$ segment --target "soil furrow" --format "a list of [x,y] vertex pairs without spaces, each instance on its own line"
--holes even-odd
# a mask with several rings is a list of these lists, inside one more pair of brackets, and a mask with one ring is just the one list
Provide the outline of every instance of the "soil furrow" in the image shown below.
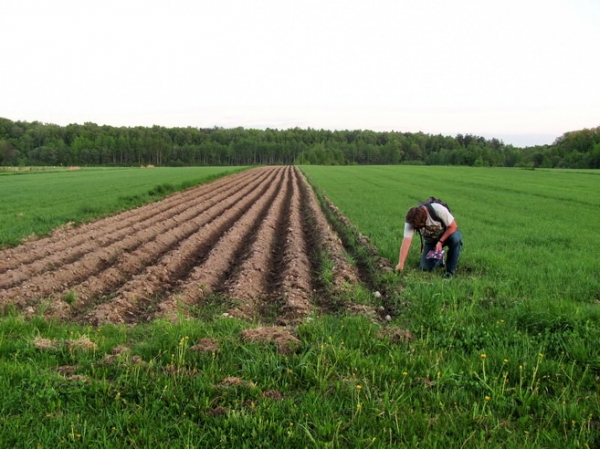
[[225,284],[227,295],[240,304],[229,311],[232,316],[251,318],[257,317],[260,313],[268,293],[268,282],[271,275],[270,270],[274,256],[277,226],[284,212],[284,205],[290,194],[290,184],[291,174],[289,169],[275,200],[271,205],[268,213],[264,218],[257,231],[254,241],[249,247],[239,267],[234,274]]
[[85,309],[89,300],[95,297],[107,294],[112,294],[123,285],[130,281],[131,277],[140,273],[157,258],[161,257],[170,250],[180,245],[180,241],[199,231],[204,226],[217,218],[223,213],[224,209],[233,206],[254,189],[270,181],[270,175],[264,176],[245,186],[244,190],[239,191],[233,196],[220,196],[211,199],[210,209],[203,208],[203,212],[191,220],[169,226],[169,222],[164,223],[158,228],[160,238],[166,245],[158,246],[152,241],[147,241],[135,251],[129,254],[123,254],[118,262],[104,271],[88,278],[86,281],[72,289],[78,299],[75,308],[79,310]]
[[359,273],[357,267],[351,264],[348,260],[348,255],[344,249],[342,241],[337,234],[333,231],[317,201],[315,194],[302,173],[299,173],[302,183],[302,191],[304,199],[311,216],[314,221],[312,225],[312,232],[318,233],[316,239],[319,243],[324,254],[333,263],[332,274],[332,292],[338,292],[346,290],[352,286],[359,282]]
[[[86,233],[87,237],[84,244],[74,247],[69,247],[72,242],[64,241],[61,248],[55,247],[47,251],[51,254],[30,264],[20,266],[18,271],[10,270],[0,275],[0,288],[9,288],[26,281],[32,277],[48,271],[53,271],[59,267],[74,263],[83,257],[104,247],[108,253],[103,259],[111,260],[122,251],[127,252],[133,251],[143,240],[126,240],[130,235],[144,233],[147,229],[160,232],[160,225],[170,219],[184,221],[192,219],[194,214],[202,213],[194,206],[202,204],[206,208],[211,207],[215,202],[235,193],[245,186],[235,183],[229,190],[226,185],[216,190],[214,195],[209,191],[196,198],[192,198],[185,204],[181,204],[174,208],[165,207],[156,202],[157,209],[163,212],[156,214],[151,214],[154,208],[148,207],[150,211],[144,215],[151,215],[143,221],[138,223],[133,223],[110,234],[106,232],[104,236],[97,236]],[[150,234],[144,237],[146,240],[150,238]],[[168,204],[172,201],[161,201]]]
[[191,265],[195,259],[202,259],[204,255],[224,233],[229,228],[241,217],[268,188],[277,172],[272,170],[269,178],[258,186],[254,186],[237,195],[230,197],[221,203],[220,214],[214,220],[207,222],[194,233],[188,233],[184,236],[174,236],[176,251],[151,256],[157,263],[146,267],[139,275],[135,275],[116,292],[116,296],[89,313],[85,320],[96,324],[108,321],[115,322],[131,321],[131,317],[135,317],[135,310],[139,307],[138,303],[162,293],[177,280],[182,273],[175,274],[179,271],[186,272],[190,269],[184,269],[183,265]]
[[[179,304],[192,305],[198,302],[201,297],[212,292],[223,283],[232,267],[237,267],[245,257],[238,254],[247,252],[250,245],[250,253],[254,250],[258,242],[262,241],[260,231],[265,225],[271,210],[276,207],[277,202],[282,195],[282,178],[289,176],[289,167],[284,170],[278,170],[278,178],[256,202],[254,206],[242,217],[235,224],[217,243],[211,250],[204,262],[194,268],[186,280],[182,282],[178,290],[158,305],[158,313],[154,316],[162,316],[173,315],[177,310]],[[246,288],[251,289],[250,283],[245,283]],[[267,271],[258,266],[258,271]],[[240,271],[244,270],[243,265]]]
[[274,300],[283,302],[280,311],[281,321],[285,323],[296,322],[309,314],[313,307],[312,302],[312,277],[311,262],[308,256],[308,251],[301,209],[300,181],[297,171],[294,169],[292,196],[290,204],[289,218],[285,230],[285,245],[283,250],[282,267],[279,287],[274,295]]
[[[205,186],[201,186],[169,196],[169,201],[162,201],[150,204],[106,218],[74,228],[65,227],[56,231],[49,237],[29,242],[16,248],[5,250],[4,258],[0,263],[0,274],[19,268],[19,273],[9,272],[4,282],[0,276],[0,286],[6,287],[19,282],[26,277],[52,266],[71,262],[90,250],[86,247],[92,242],[100,246],[104,246],[120,238],[118,234],[128,231],[131,226],[135,226],[141,229],[150,226],[159,221],[164,214],[172,215],[174,210],[183,210],[190,206],[190,202],[201,202],[205,196],[213,196],[224,189],[231,190],[238,186],[242,186],[247,182],[245,178],[252,176],[258,176],[258,173],[243,172],[226,179],[217,180],[219,186],[214,189]],[[29,264],[33,264],[29,273],[25,273],[25,267]],[[52,256],[56,258],[47,262],[44,260]]]
[[181,282],[176,292],[160,303],[154,317],[163,316],[176,317],[179,305],[191,306],[197,303],[204,296],[211,293],[229,277],[229,273],[233,271],[248,250],[248,246],[253,247],[257,238],[256,228],[261,226],[272,207],[273,199],[280,194],[282,179],[289,170],[279,170],[277,179],[270,185],[268,190],[259,198],[251,209],[241,217],[213,247],[202,264],[198,265],[192,270],[187,278]]
[[[191,208],[183,212],[178,216],[163,220],[158,224],[144,232],[136,232],[132,229],[133,234],[105,248],[87,253],[79,260],[74,263],[60,266],[55,270],[34,277],[16,287],[0,291],[0,305],[8,301],[18,305],[23,305],[32,299],[65,290],[92,277],[117,263],[116,269],[110,274],[111,281],[122,277],[125,281],[127,277],[140,271],[159,253],[166,251],[165,245],[174,246],[177,242],[174,237],[167,237],[172,229],[177,229],[181,225],[190,233],[194,232],[196,228],[218,216],[223,201],[233,203],[244,196],[247,190],[241,190],[230,196],[231,191],[225,191],[199,206],[200,210]],[[83,288],[79,291],[73,289],[80,298],[84,300],[90,298]],[[250,189],[259,184],[263,178],[259,177],[254,183],[250,184]],[[91,295],[104,293],[104,291],[93,291]]]

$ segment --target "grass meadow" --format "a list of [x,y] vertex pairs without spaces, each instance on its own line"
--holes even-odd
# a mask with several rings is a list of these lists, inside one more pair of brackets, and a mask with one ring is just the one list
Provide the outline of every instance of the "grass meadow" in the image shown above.
[[[379,273],[360,246],[353,229],[341,230],[351,256],[372,271],[373,286],[354,289],[352,300],[387,308],[392,321],[381,324],[361,315],[317,315],[296,328],[296,344],[283,350],[275,345],[244,341],[240,335],[257,324],[221,317],[224,305],[217,295],[195,311],[196,318],[175,322],[156,321],[147,325],[90,327],[47,322],[40,317],[27,320],[13,310],[0,320],[0,447],[219,447],[362,448],[372,447],[477,448],[592,448],[600,446],[600,295],[597,221],[600,209],[600,172],[447,167],[301,167],[320,196],[329,197],[392,265],[396,265],[405,210],[430,195],[442,198],[451,206],[465,243],[456,278],[442,281],[441,273],[418,272],[419,243],[415,240],[404,273]],[[37,193],[22,199],[35,214]],[[124,197],[148,190],[148,185],[118,194]],[[204,352],[193,349],[208,341],[215,345]],[[11,220],[2,222],[2,229],[19,220],[13,212]],[[377,288],[385,294],[379,300],[370,291]]]
[[80,223],[97,217],[103,216],[160,199],[169,193],[213,180],[219,176],[239,170],[239,167],[192,167],[188,168],[85,168],[77,170],[53,169],[29,171],[0,171],[0,247],[16,245],[24,238],[32,234],[45,235],[53,229],[67,222]]

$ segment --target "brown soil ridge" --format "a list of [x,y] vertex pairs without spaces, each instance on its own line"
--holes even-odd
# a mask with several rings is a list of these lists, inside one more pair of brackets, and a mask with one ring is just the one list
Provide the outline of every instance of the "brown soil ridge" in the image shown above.
[[143,272],[130,278],[127,282],[116,291],[113,298],[99,306],[88,314],[85,321],[99,324],[106,321],[117,322],[135,321],[139,313],[136,313],[146,298],[153,302],[153,297],[169,290],[169,287],[189,274],[193,261],[203,259],[208,251],[228,229],[242,217],[244,213],[255,206],[255,202],[267,191],[269,186],[278,173],[274,172],[259,185],[251,184],[245,189],[221,202],[215,213],[214,219],[197,228],[197,232],[186,234],[185,238],[173,237],[178,246],[172,251],[159,258],[154,258],[155,263],[147,265]]
[[[200,203],[207,197],[213,196],[225,189],[230,190],[236,187],[240,188],[246,183],[249,176],[257,176],[258,173],[243,172],[238,174],[216,180],[210,186],[204,185],[194,189],[174,194],[169,197],[171,201],[154,203],[127,211],[120,214],[82,225],[78,227],[64,226],[54,231],[50,237],[30,241],[23,245],[3,251],[3,258],[0,262],[0,288],[5,288],[8,283],[7,279],[13,278],[16,284],[29,274],[44,271],[45,265],[62,264],[72,262],[82,255],[89,252],[89,243],[99,246],[105,246],[122,238],[122,231],[129,232],[131,226],[141,229],[152,226],[166,217],[187,209],[193,203]],[[60,256],[57,260],[47,260],[49,255]],[[14,273],[15,268],[20,270]]]
[[300,174],[303,180],[302,185],[304,191],[305,191],[307,206],[310,210],[312,217],[314,217],[314,230],[318,233],[317,240],[321,245],[323,250],[328,256],[333,265],[332,271],[333,283],[333,289],[338,292],[346,290],[351,286],[359,282],[360,278],[359,269],[348,261],[346,252],[340,238],[333,230],[319,205],[318,201],[314,192],[308,183],[303,174]]
[[[93,295],[104,293],[107,289],[102,287],[91,290],[88,294],[85,284],[94,284],[94,275],[110,269],[108,277],[114,281],[138,272],[159,253],[166,250],[164,244],[169,241],[168,237],[171,230],[176,229],[183,224],[190,233],[194,230],[189,228],[195,223],[209,220],[220,214],[221,208],[228,198],[233,201],[244,195],[246,191],[218,190],[215,196],[197,204],[195,208],[193,203],[183,211],[177,210],[178,214],[170,217],[162,216],[160,220],[147,227],[130,226],[125,233],[119,232],[120,239],[105,247],[98,247],[96,238],[91,238],[82,257],[72,263],[58,264],[55,259],[61,255],[54,252],[38,261],[47,269],[40,274],[26,278],[19,285],[0,291],[0,307],[6,300],[23,305],[29,299],[61,292],[70,289],[83,299]],[[260,177],[245,185],[245,189],[252,188],[264,178]],[[28,266],[25,266],[23,272],[27,271]],[[110,226],[111,221],[104,221]],[[78,288],[73,286],[83,284]],[[157,204],[159,208],[163,205]]]
[[[188,280],[181,285],[180,291],[170,297],[168,302],[161,304],[162,311],[167,312],[180,301],[189,305],[195,303],[206,294],[216,290],[223,284],[229,296],[241,300],[241,307],[245,312],[231,311],[234,315],[249,317],[257,315],[254,311],[257,302],[264,294],[264,286],[267,281],[268,265],[271,249],[271,238],[269,234],[275,231],[274,214],[270,211],[279,209],[287,191],[286,187],[290,172],[289,167],[277,183],[273,183],[270,189],[244,217],[230,229],[212,250],[203,264],[195,267]],[[229,272],[232,273],[226,281],[220,282]]]
[[230,303],[229,315],[256,320],[267,318],[281,324],[296,323],[320,308],[330,291],[322,290],[316,274],[319,268],[313,254],[324,251],[333,263],[333,288],[345,288],[361,281],[356,268],[350,263],[340,240],[329,225],[310,186],[298,168],[291,166],[272,166],[251,169],[168,197],[158,202],[78,227],[64,227],[45,239],[40,239],[0,253],[0,310],[12,305],[28,314],[43,313],[46,317],[99,325],[105,323],[135,323],[161,317],[175,317],[191,306],[200,307],[209,294],[218,293]]
[[307,243],[307,228],[302,216],[302,207],[300,181],[297,170],[294,170],[292,193],[288,213],[283,216],[287,219],[283,222],[284,237],[283,256],[281,262],[281,273],[278,273],[278,286],[274,292],[274,296],[282,302],[279,321],[283,324],[300,320],[311,312],[312,306],[312,288],[313,282],[311,274],[311,262],[309,258]]

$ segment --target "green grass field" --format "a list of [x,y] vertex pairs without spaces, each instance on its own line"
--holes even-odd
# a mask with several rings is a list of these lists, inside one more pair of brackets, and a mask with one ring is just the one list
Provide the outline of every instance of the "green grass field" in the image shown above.
[[[456,167],[301,167],[320,194],[329,197],[395,266],[405,210],[430,194],[447,200],[463,233],[465,245],[456,278],[442,281],[440,274],[417,271],[418,242],[414,242],[405,273],[379,276],[380,287],[397,292],[382,299],[393,317],[390,324],[377,324],[361,316],[317,316],[297,327],[298,347],[283,353],[274,346],[242,341],[241,332],[256,325],[221,317],[222,306],[217,296],[198,309],[196,319],[170,323],[160,321],[135,327],[115,326],[89,327],[49,323],[37,317],[29,321],[14,313],[0,319],[0,447],[359,447],[554,448],[598,447],[600,436],[600,292],[596,221],[600,207],[600,172],[460,168]],[[191,347],[209,337],[217,346],[209,352],[194,351]],[[33,211],[44,202],[30,196],[23,197]],[[349,232],[348,242],[352,254],[361,255]],[[397,329],[409,331],[413,338],[398,339]]]
[[32,234],[45,235],[51,230],[67,222],[79,223],[99,216],[103,216],[159,199],[172,192],[213,180],[222,175],[240,170],[240,167],[191,167],[187,168],[85,168],[73,171],[59,170],[42,170],[21,172],[11,171],[0,172],[0,247],[16,245],[24,238]]
[[[464,252],[461,261],[462,277],[468,281],[491,282],[495,291],[501,290],[512,300],[526,299],[561,300],[589,303],[599,299],[600,285],[599,277],[600,259],[597,255],[594,242],[600,242],[594,222],[598,219],[600,210],[600,171],[482,169],[471,168],[383,166],[379,167],[308,167],[303,168],[313,184],[319,186],[362,232],[369,236],[385,257],[397,264],[406,210],[431,195],[448,201],[463,234]],[[418,243],[413,243],[412,261],[418,264]]]

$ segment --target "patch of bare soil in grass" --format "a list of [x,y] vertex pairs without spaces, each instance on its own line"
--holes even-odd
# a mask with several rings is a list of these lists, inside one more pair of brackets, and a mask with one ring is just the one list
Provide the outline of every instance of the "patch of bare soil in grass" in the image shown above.
[[241,337],[243,341],[248,342],[272,343],[277,347],[278,351],[284,354],[291,354],[300,347],[301,342],[292,332],[289,327],[258,327],[260,328],[250,329],[242,332]]

